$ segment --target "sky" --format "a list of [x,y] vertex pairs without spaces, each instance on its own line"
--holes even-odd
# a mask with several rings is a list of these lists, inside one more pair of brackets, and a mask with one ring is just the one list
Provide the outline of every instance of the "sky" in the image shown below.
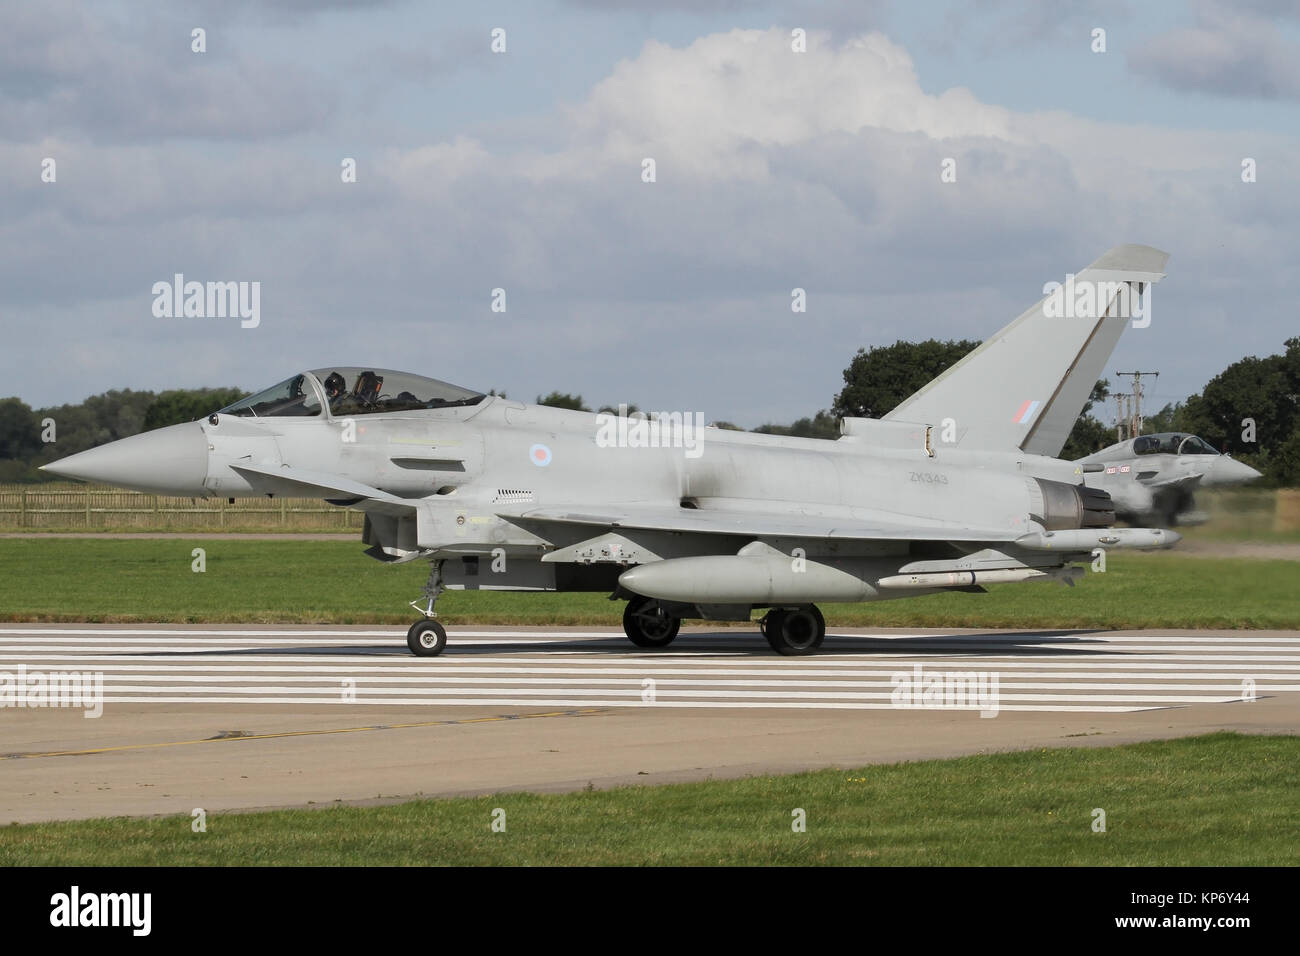
[[[554,390],[581,394],[590,406],[628,402],[756,427],[828,409],[856,349],[924,338],[986,339],[1070,274],[1122,242],[1153,245],[1171,254],[1147,327],[1127,330],[1106,370],[1158,370],[1145,392],[1148,408],[1184,398],[1235,359],[1278,352],[1300,329],[1300,0],[860,2],[748,2],[744,0],[562,0],[454,5],[403,0],[142,0],[132,2],[44,0],[0,6],[0,390],[41,408],[115,388],[266,387],[303,369],[342,365],[401,369],[527,400]],[[159,315],[155,286],[180,274],[187,281],[259,283],[259,318]],[[792,312],[792,290],[805,290],[806,312]]]

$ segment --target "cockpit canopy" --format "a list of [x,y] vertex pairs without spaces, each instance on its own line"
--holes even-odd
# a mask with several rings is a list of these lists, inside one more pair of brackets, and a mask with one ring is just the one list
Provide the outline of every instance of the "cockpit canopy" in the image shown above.
[[1198,436],[1181,433],[1160,433],[1151,435],[1141,436],[1133,440],[1133,451],[1135,455],[1167,454],[1178,455],[1191,455],[1195,454],[1218,455],[1219,452]]
[[307,417],[321,415],[323,406],[328,405],[330,416],[337,417],[473,405],[483,401],[484,394],[441,381],[408,373],[383,369],[339,366],[301,373],[268,389],[221,409],[218,413],[246,417]]

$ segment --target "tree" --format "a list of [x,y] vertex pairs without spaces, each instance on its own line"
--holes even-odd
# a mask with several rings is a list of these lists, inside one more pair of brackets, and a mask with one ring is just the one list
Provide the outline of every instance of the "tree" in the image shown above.
[[1095,383],[1089,398],[1075,422],[1058,457],[1070,461],[1089,455],[1113,443],[1115,435],[1110,428],[1089,413],[1095,405],[1104,403],[1110,395],[1108,380],[1102,379]]
[[[1293,487],[1300,486],[1300,424],[1297,424],[1286,441],[1276,448],[1275,452],[1269,455],[1267,461],[1261,463],[1268,479],[1282,486]],[[1254,467],[1260,470],[1260,465],[1255,463]]]
[[32,409],[17,397],[0,399],[0,459],[9,460],[25,460],[37,453],[42,445],[38,421]]
[[809,438],[834,439],[839,437],[839,426],[836,417],[826,410],[820,410],[812,417],[804,417],[787,426],[771,424],[765,424],[753,429],[757,433]]
[[535,404],[568,409],[578,411],[588,412],[592,410],[584,405],[581,395],[571,395],[554,391],[544,398],[539,395]]
[[35,415],[38,419],[53,418],[56,428],[56,442],[44,446],[37,458],[37,464],[60,458],[115,440],[137,434],[142,430],[145,414],[156,398],[153,392],[124,389],[110,391],[89,397],[82,403],[75,405],[68,404],[36,410]]
[[[1189,397],[1183,407],[1179,430],[1194,432],[1220,450],[1230,453],[1261,471],[1270,484],[1294,484],[1300,479],[1292,457],[1295,453],[1294,437],[1300,426],[1300,337],[1285,340],[1283,353],[1262,358],[1250,356],[1233,363],[1209,381],[1201,393]],[[1249,418],[1253,423],[1253,443],[1245,423]]]
[[1160,411],[1144,416],[1144,432],[1148,434],[1167,432],[1179,432],[1194,431],[1186,422],[1187,414],[1185,404],[1181,402],[1167,403]]
[[249,394],[238,388],[222,388],[180,389],[161,392],[147,410],[141,427],[146,431],[170,425],[198,420],[245,397]]
[[979,342],[969,340],[945,341],[930,339],[919,343],[900,341],[892,345],[859,350],[843,373],[845,387],[835,398],[832,410],[835,417],[861,417],[880,418],[978,346]]

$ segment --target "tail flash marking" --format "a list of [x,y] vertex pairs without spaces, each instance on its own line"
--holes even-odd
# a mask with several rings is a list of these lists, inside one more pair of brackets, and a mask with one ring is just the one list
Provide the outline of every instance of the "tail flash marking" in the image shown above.
[[1036,400],[1025,400],[1013,418],[1013,422],[1020,424],[1024,424],[1030,421],[1040,405],[1040,401]]

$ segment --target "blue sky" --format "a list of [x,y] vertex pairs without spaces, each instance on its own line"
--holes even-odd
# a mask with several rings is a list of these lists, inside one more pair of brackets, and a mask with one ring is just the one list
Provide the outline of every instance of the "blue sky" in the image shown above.
[[[905,338],[985,338],[1037,299],[1043,283],[1080,269],[1111,245],[1141,241],[1172,254],[1150,329],[1128,331],[1109,368],[1159,368],[1153,403],[1182,398],[1236,357],[1274,352],[1297,333],[1300,82],[1300,3],[1271,0],[1173,2],[775,3],[611,0],[454,6],[381,0],[183,0],[173,3],[79,4],[55,1],[7,6],[0,19],[0,320],[5,324],[4,388],[36,406],[76,400],[111,387],[265,386],[303,367],[368,364],[401,368],[527,399],[552,389],[579,392],[593,405],[626,401],[739,422],[788,421],[828,406],[855,349]],[[254,330],[220,319],[165,320],[151,315],[151,286],[181,271],[190,279],[262,282],[262,323]],[[795,60],[787,45],[791,28],[807,29],[810,49]],[[938,163],[956,157],[959,182],[940,185]],[[791,288],[807,288],[809,312],[790,314]],[[341,158],[357,159],[358,182],[340,182]],[[1258,182],[1240,182],[1241,158],[1258,161]],[[490,291],[507,289],[508,313],[490,312]],[[190,52],[191,28],[207,30],[207,53]],[[640,182],[642,157],[656,158],[657,182]],[[507,53],[489,51],[492,28],[506,29]],[[57,159],[57,182],[40,182],[42,158]],[[1093,28],[1106,29],[1106,53],[1091,52]]]

